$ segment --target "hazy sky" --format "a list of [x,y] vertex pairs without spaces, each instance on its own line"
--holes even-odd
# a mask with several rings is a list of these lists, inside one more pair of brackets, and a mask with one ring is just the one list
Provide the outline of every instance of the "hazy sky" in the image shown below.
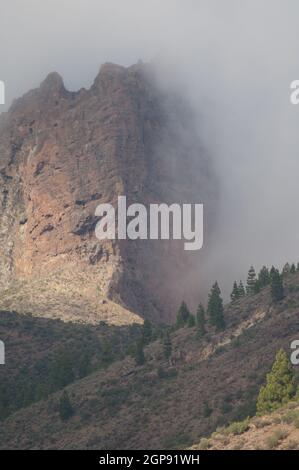
[[192,102],[198,119],[198,133],[214,160],[221,184],[221,208],[216,247],[211,254],[211,277],[219,277],[229,284],[234,277],[243,276],[250,264],[283,264],[286,260],[299,261],[299,150],[299,106],[292,106],[289,101],[289,86],[291,81],[299,78],[299,4],[297,0],[224,0],[124,0],[52,0],[48,3],[37,0],[0,0],[0,79],[6,81],[7,101],[36,86],[50,71],[57,70],[63,77],[67,88],[74,90],[92,83],[101,63],[108,61],[129,65],[140,59],[147,61],[154,59],[159,61],[162,80],[182,93]]

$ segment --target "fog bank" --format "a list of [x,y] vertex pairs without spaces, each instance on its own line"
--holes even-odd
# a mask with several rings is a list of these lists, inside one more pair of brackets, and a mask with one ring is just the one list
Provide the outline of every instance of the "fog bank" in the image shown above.
[[299,261],[298,239],[299,219],[297,204],[299,193],[298,177],[299,171],[299,108],[290,104],[290,81],[299,78],[299,69],[297,48],[299,4],[294,0],[281,1],[273,0],[242,2],[231,0],[169,0],[159,1],[127,0],[123,2],[112,0],[54,0],[50,3],[33,0],[1,0],[0,33],[0,79],[5,81],[7,105],[16,97],[39,84],[49,72],[55,70],[63,76],[67,88],[74,90],[91,85],[101,63],[108,61],[128,65],[141,60],[154,62],[163,86],[182,94],[190,103],[196,115],[198,135],[211,156],[220,183],[220,204],[215,235],[205,242],[210,250],[207,275],[211,280],[218,279],[227,294],[235,278],[244,278],[251,263],[258,268],[265,264],[281,265],[288,261]]

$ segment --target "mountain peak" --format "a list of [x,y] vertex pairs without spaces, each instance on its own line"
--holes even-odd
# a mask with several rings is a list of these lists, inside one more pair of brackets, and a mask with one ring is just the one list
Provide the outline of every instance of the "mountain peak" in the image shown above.
[[120,77],[125,73],[126,69],[125,67],[112,63],[108,62],[103,64],[102,64],[98,73],[94,81],[93,88],[99,88],[103,82],[107,83],[108,82],[112,82]]
[[39,88],[43,91],[58,92],[65,91],[63,80],[60,74],[56,72],[50,72],[41,84]]

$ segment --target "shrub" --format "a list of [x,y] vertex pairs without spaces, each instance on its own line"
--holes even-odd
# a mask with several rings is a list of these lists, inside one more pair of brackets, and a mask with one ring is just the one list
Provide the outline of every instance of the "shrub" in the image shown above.
[[289,440],[284,448],[286,449],[284,450],[297,450],[298,448],[298,442],[294,440]]
[[233,450],[242,450],[245,444],[245,440],[243,439],[241,439],[237,442],[236,443],[233,448]]
[[67,392],[65,390],[64,392],[61,398],[60,397],[59,407],[59,411],[60,419],[63,421],[65,421],[69,419],[74,413],[73,407],[72,406]]
[[276,429],[271,435],[267,437],[265,443],[268,448],[271,449],[275,448],[280,442],[288,436],[288,431],[281,429]]
[[210,448],[211,447],[211,443],[210,440],[206,438],[202,438],[199,444],[199,450],[206,450]]
[[271,421],[261,418],[257,418],[257,417],[253,419],[253,423],[257,429],[261,429],[270,425],[271,423]]
[[188,322],[190,314],[190,312],[185,302],[183,301],[180,306],[177,314],[176,325],[177,328],[180,328],[185,326]]
[[229,434],[238,435],[242,434],[248,430],[249,428],[249,418],[247,418],[244,420],[239,422],[235,422],[229,425],[226,431]]
[[232,405],[226,401],[223,401],[221,404],[220,409],[223,414],[226,414],[230,412],[231,410],[232,412]]
[[299,410],[290,410],[282,416],[282,422],[288,424],[294,423],[298,418],[299,420]]
[[211,416],[209,415],[211,415],[213,411],[212,408],[210,408],[209,404],[206,402],[205,401],[203,408],[203,416],[206,418]]
[[137,366],[141,366],[144,365],[145,361],[145,357],[143,348],[143,344],[142,340],[138,340],[136,345],[135,354],[135,361]]
[[163,342],[163,352],[165,359],[169,359],[172,353],[172,343],[170,335],[168,331],[166,331],[164,335]]
[[273,302],[277,302],[281,301],[284,297],[283,277],[282,276],[279,272],[279,271],[275,269],[272,271],[271,280],[271,295]]
[[196,315],[197,334],[197,338],[199,338],[203,337],[206,333],[206,329],[205,325],[206,321],[205,316],[205,311],[203,306],[201,305],[203,304],[199,304]]

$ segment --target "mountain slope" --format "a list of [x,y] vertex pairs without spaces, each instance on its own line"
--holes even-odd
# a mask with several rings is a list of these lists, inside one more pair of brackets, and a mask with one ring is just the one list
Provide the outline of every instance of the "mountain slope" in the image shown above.
[[68,384],[93,372],[107,367],[113,362],[126,356],[132,341],[136,341],[140,334],[140,326],[113,326],[102,323],[94,326],[48,319],[10,312],[0,311],[0,337],[5,345],[5,365],[0,366],[0,420],[10,415],[17,410],[45,397],[64,387]]
[[239,423],[234,423],[226,428],[221,428],[214,432],[210,438],[203,438],[199,444],[191,447],[192,450],[254,450],[299,450],[299,404],[296,399],[286,406],[274,413],[260,417],[256,417]]
[[[193,117],[188,105],[172,94],[160,91],[151,66],[140,64],[127,68],[112,64],[104,64],[90,89],[71,92],[65,89],[62,79],[57,73],[50,74],[39,87],[15,101],[10,110],[0,115],[0,286],[5,292],[3,301],[0,293],[0,308],[43,315],[46,309],[48,317],[71,319],[71,305],[77,310],[72,319],[86,322],[103,320],[113,323],[125,324],[137,320],[131,312],[163,322],[171,320],[170,313],[180,300],[184,292],[189,299],[194,295],[195,285],[189,280],[188,284],[180,274],[188,269],[192,279],[192,269],[198,271],[198,253],[184,253],[181,242],[140,240],[97,240],[94,229],[98,219],[95,215],[95,208],[101,203],[110,203],[116,206],[118,195],[126,195],[128,204],[136,203],[204,203],[210,227],[217,194],[210,160],[203,150],[194,127]],[[102,300],[110,300],[126,308],[128,312],[115,308],[111,319],[108,310],[102,307]],[[63,292],[60,296],[58,285]]]
[[59,419],[58,406],[61,392],[51,395],[48,400],[43,400],[16,413],[1,424],[1,448],[34,448],[161,449],[187,447],[213,432],[219,426],[254,415],[258,390],[271,366],[277,350],[282,347],[289,351],[290,342],[298,337],[299,325],[299,274],[292,274],[285,277],[286,295],[282,302],[273,305],[268,288],[263,289],[260,294],[249,296],[225,308],[227,328],[224,332],[215,333],[210,329],[208,336],[199,342],[194,328],[183,328],[171,334],[173,349],[170,361],[164,359],[161,341],[152,342],[145,350],[146,362],[144,366],[136,366],[133,358],[128,357],[111,365],[107,370],[100,370],[66,387],[76,414],[65,423]]

